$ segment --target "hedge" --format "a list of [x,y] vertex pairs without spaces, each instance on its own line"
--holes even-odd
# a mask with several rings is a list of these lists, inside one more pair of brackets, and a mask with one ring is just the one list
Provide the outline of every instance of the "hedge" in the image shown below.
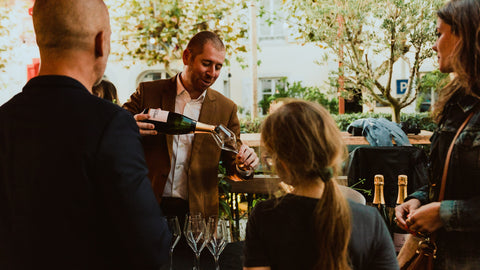
[[[413,127],[417,127],[423,130],[434,131],[436,125],[433,121],[429,112],[425,112],[421,113],[401,113],[401,122],[406,122],[409,126]],[[341,131],[346,131],[348,125],[352,122],[358,119],[367,118],[380,118],[382,117],[391,120],[391,114],[387,113],[356,113],[352,114],[332,115],[338,126]],[[253,120],[249,119],[240,119],[241,133],[259,133],[260,131],[261,122],[263,121],[264,117],[261,117]]]

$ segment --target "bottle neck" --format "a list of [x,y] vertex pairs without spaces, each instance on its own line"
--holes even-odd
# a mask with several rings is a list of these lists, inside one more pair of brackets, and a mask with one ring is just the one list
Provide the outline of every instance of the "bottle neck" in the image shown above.
[[398,192],[396,204],[399,205],[403,203],[405,198],[407,197],[407,186],[405,185],[398,185]]
[[383,204],[384,205],[385,203],[383,189],[383,185],[379,184],[375,184],[374,196],[373,203],[375,205]]
[[215,126],[214,125],[204,124],[206,123],[197,122],[196,125],[195,129],[195,133],[210,133],[214,132],[215,128]]

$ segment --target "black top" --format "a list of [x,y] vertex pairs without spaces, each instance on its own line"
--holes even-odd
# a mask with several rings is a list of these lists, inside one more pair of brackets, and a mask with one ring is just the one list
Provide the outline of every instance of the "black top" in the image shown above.
[[166,223],[162,216],[149,182],[137,125],[129,113],[118,106],[94,96],[81,84],[72,78],[61,76],[41,76],[32,79],[27,83],[22,92],[0,107],[0,269],[157,269],[167,257],[170,237]]
[[[270,266],[272,270],[281,269],[313,269],[317,258],[315,248],[312,214],[319,199],[298,196],[289,194],[277,200],[270,200],[258,203],[249,218],[247,229],[244,253],[245,257],[244,265],[248,267],[263,266]],[[387,228],[377,210],[371,207],[349,202],[352,212],[352,234],[349,246],[349,254],[353,269],[363,269],[367,270],[378,269],[398,269],[396,257],[393,244]]]

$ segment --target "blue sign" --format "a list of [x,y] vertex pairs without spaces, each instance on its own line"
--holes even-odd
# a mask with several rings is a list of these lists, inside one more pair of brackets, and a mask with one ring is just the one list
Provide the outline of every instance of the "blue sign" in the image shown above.
[[398,95],[402,95],[406,93],[407,88],[408,84],[408,79],[400,79],[402,80],[397,80],[396,87],[397,85],[397,93]]

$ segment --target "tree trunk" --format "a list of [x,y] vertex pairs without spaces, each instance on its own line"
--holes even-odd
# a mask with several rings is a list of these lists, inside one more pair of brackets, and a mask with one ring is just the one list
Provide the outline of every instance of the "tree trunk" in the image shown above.
[[400,113],[401,109],[400,106],[396,105],[398,106],[391,105],[392,113],[392,122],[400,123]]

